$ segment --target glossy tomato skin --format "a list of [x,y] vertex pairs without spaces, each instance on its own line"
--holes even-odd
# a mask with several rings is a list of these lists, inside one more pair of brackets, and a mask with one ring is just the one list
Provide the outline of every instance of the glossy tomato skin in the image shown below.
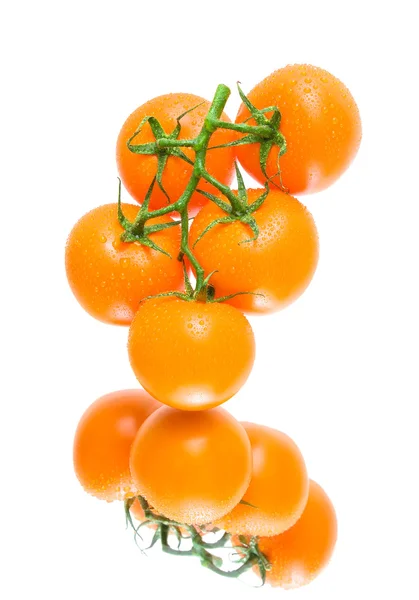
[[[361,122],[358,108],[352,95],[342,82],[325,70],[309,65],[290,65],[274,72],[254,87],[248,95],[251,102],[259,109],[270,106],[278,106],[282,116],[280,128],[287,142],[287,151],[280,159],[280,166],[283,184],[291,194],[299,194],[317,192],[330,186],[348,167],[358,151],[362,135]],[[259,144],[237,146],[236,153],[241,165],[260,183],[265,183],[265,178],[260,168],[259,157]],[[266,172],[271,177],[277,173],[278,148],[273,148],[269,155]],[[242,122],[250,116],[248,110],[242,103],[235,122]],[[272,180],[280,186],[279,176]]]
[[133,479],[140,492],[154,509],[167,517],[182,523],[204,524],[209,523],[230,511],[241,499],[250,481],[252,462],[250,442],[243,427],[226,410],[219,408],[197,412],[187,412],[164,407],[151,415],[140,429],[132,447],[130,464]]
[[86,491],[100,499],[109,501],[120,500],[134,495],[137,491],[133,485],[129,467],[129,461],[131,446],[140,427],[147,417],[162,405],[142,390],[122,390],[105,395],[94,402],[84,413],[76,429],[73,452],[75,472],[81,484]]
[[[170,290],[182,289],[183,284],[182,264],[177,260],[180,246],[180,231],[177,226],[153,234],[149,237],[160,247],[164,249],[171,257],[137,243],[125,243],[120,240],[123,229],[117,220],[117,204],[107,204],[94,209],[82,217],[75,225],[68,238],[65,257],[67,278],[74,295],[81,305],[90,315],[103,322],[120,325],[130,325],[142,298]],[[140,209],[135,205],[123,204],[122,208],[126,217],[132,222]],[[149,225],[167,222],[167,216],[149,221]]]
[[134,372],[142,387],[164,404],[187,411],[197,411],[214,407],[228,400],[242,387],[251,371],[255,354],[255,345],[253,333],[249,323],[242,313],[229,305],[216,303],[191,302],[172,297],[151,299],[141,305],[130,327],[128,346],[129,359]]
[[245,429],[251,443],[253,458],[252,478],[243,500],[254,506],[239,504],[228,514],[215,524],[230,533],[253,536],[272,536],[283,532],[293,526],[300,517],[307,503],[309,484],[305,463],[300,451],[297,446],[286,434],[268,427],[246,422],[242,424]]
[[[201,103],[203,104],[182,118],[179,139],[193,139],[199,134],[210,106],[209,102],[198,96],[184,93],[173,93],[154,98],[135,110],[124,123],[118,137],[116,151],[118,168],[121,179],[131,196],[142,204],[157,168],[157,157],[153,155],[140,155],[132,153],[127,147],[127,143],[145,116],[156,116],[167,135],[176,128],[178,116]],[[162,183],[172,202],[176,201],[182,194],[192,174],[192,166],[177,157],[169,156],[162,178]],[[218,148],[207,152],[206,167],[209,173],[222,183],[227,185],[232,181],[234,173],[234,152],[232,148]],[[210,146],[222,145],[236,139],[236,134],[232,131],[218,129],[211,137]],[[150,209],[162,208],[168,204],[168,199],[159,187],[155,184],[150,203]],[[131,143],[136,145],[156,141],[149,124],[145,124],[142,130]],[[191,215],[195,214],[208,200],[202,195],[195,191],[189,205],[189,211]],[[211,193],[217,190],[201,179],[199,188]],[[195,153],[189,148],[181,148],[191,161],[195,159]],[[221,120],[231,122],[224,112]]]
[[[254,293],[233,297],[228,303],[246,312],[266,314],[283,308],[298,298],[308,286],[315,272],[318,261],[319,247],[317,230],[310,212],[295,198],[278,190],[272,189],[262,205],[253,215],[259,228],[259,235],[257,241],[247,242],[254,235],[249,226],[239,222],[216,225],[199,240],[194,247],[196,257],[207,272],[216,271],[211,279],[218,295],[223,296],[239,292],[248,291]],[[191,227],[191,243],[195,244],[200,235],[211,222],[226,215],[222,210],[213,203],[208,203],[197,215]],[[254,202],[261,194],[263,190],[251,188],[248,192],[249,203]]]
[[294,526],[281,535],[270,537],[262,537],[259,541],[259,548],[271,563],[271,568],[266,575],[267,582],[274,586],[279,586],[287,589],[300,587],[309,583],[317,577],[330,560],[337,540],[337,522],[335,510],[330,500],[324,491],[317,483],[310,481],[310,489],[307,505],[301,517]]

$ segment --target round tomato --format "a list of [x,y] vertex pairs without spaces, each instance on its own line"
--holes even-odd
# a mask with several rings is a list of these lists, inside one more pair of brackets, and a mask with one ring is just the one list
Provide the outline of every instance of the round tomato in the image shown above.
[[308,495],[309,483],[305,463],[300,451],[296,445],[288,436],[281,432],[271,428],[251,423],[242,423],[250,440],[253,456],[253,469],[250,484],[243,498],[249,504],[239,504],[227,515],[215,525],[233,534],[238,534],[254,536],[272,536],[283,532],[292,526],[300,517],[305,507]]
[[[82,217],[75,225],[68,238],[65,257],[67,277],[71,288],[77,300],[90,315],[104,322],[129,326],[142,298],[169,290],[181,289],[183,283],[183,274],[182,265],[177,259],[180,247],[180,227],[174,227],[151,234],[150,239],[169,254],[172,258],[158,251],[135,242],[126,244],[119,239],[124,230],[117,220],[117,204],[107,204],[94,209]],[[123,203],[122,208],[126,217],[132,222],[139,211],[137,206]],[[167,218],[161,217],[148,221],[149,225],[167,222]]]
[[[131,196],[140,203],[143,202],[153,178],[157,172],[157,156],[136,154],[129,150],[127,143],[145,117],[150,116],[156,117],[166,134],[171,134],[177,124],[177,118],[183,113],[200,104],[200,105],[181,119],[181,129],[178,139],[193,139],[199,134],[210,106],[209,102],[198,96],[182,93],[174,93],[157,97],[147,102],[135,110],[128,118],[122,127],[117,142],[117,165],[121,179]],[[176,201],[183,193],[192,174],[192,166],[179,157],[169,156],[162,177],[162,184],[172,203]],[[206,170],[220,182],[227,185],[232,181],[234,174],[234,152],[232,148],[219,148],[207,151]],[[211,137],[210,146],[218,146],[236,139],[236,135],[233,131],[217,129]],[[162,208],[168,204],[168,198],[156,183],[150,199],[150,209]],[[145,123],[141,131],[132,141],[133,146],[156,141],[149,123]],[[208,200],[202,195],[195,191],[189,205],[190,214],[194,214]],[[199,185],[200,189],[212,193],[216,191],[213,186],[202,180]],[[181,148],[192,162],[196,156],[191,148]],[[231,122],[224,112],[221,120]]]
[[[248,242],[254,235],[249,226],[238,221],[227,224],[218,224],[208,231],[197,241],[202,232],[215,220],[226,216],[222,209],[211,203],[202,208],[194,220],[191,229],[191,243],[195,244],[194,253],[206,272],[216,271],[210,279],[219,297],[239,292],[253,292],[253,294],[238,295],[227,302],[246,312],[253,313],[268,313],[283,308],[301,295],[312,279],[318,262],[318,236],[314,221],[309,211],[296,199],[278,190],[271,189],[263,204],[253,215],[259,228],[258,240]],[[262,190],[250,189],[248,193],[248,200],[251,204],[262,194]]]
[[[362,136],[360,115],[354,99],[349,91],[342,82],[325,70],[309,65],[290,65],[274,72],[253,88],[248,97],[252,104],[259,109],[271,106],[277,106],[281,113],[280,130],[286,139],[287,151],[279,160],[282,182],[291,194],[298,194],[316,192],[328,187],[345,171],[357,153]],[[266,179],[260,167],[259,156],[260,144],[237,146],[237,157],[248,173],[262,184]],[[269,153],[266,170],[269,177],[274,177],[273,182],[280,186],[281,180],[277,174],[278,168],[278,147],[273,147]],[[235,122],[242,122],[249,118],[249,111],[242,103]],[[256,124],[253,119],[248,123]],[[270,118],[272,112],[265,115]]]
[[330,500],[324,491],[317,483],[310,481],[310,487],[307,505],[301,517],[294,526],[284,533],[277,536],[260,538],[258,545],[261,551],[271,564],[271,569],[266,572],[266,580],[273,586],[279,586],[285,588],[296,588],[310,583],[328,563],[334,550],[337,537],[337,522],[334,508]]
[[171,297],[151,299],[141,305],[131,325],[128,344],[129,358],[135,374],[142,386],[152,395],[164,403],[175,408],[192,411],[211,408],[224,402],[234,395],[244,384],[252,368],[255,352],[254,336],[249,323],[241,312],[226,304],[189,301]]
[[135,495],[136,490],[133,485],[129,467],[129,459],[131,446],[140,427],[147,417],[157,409],[161,407],[160,403],[141,390],[124,390],[108,394],[95,401],[84,413],[79,423],[75,434],[74,445],[74,466],[76,474],[81,484],[87,492],[97,497],[108,501],[121,500]]
[[132,446],[130,463],[132,476],[136,486],[152,507],[160,513],[178,522],[192,524],[206,524],[226,514],[240,501],[248,486],[251,474],[252,458],[250,443],[243,426],[226,411],[220,408],[197,412],[189,412],[163,407],[148,418],[140,429]]

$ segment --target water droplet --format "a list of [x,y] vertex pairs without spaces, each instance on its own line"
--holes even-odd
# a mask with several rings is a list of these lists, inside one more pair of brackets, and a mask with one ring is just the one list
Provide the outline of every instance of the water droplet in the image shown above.
[[307,87],[305,88],[304,89],[304,93],[308,94],[309,93],[311,92],[311,88]]
[[312,82],[312,79],[308,77],[304,79],[304,82],[309,84],[310,83]]
[[107,239],[107,237],[106,236],[102,234],[101,236],[100,234],[100,242],[105,243],[106,243]]
[[333,110],[335,106],[332,102],[330,105],[331,110],[332,108]]
[[338,123],[338,119],[337,117],[333,117],[332,120],[333,124],[337,124]]
[[320,81],[324,83],[327,83],[328,81],[327,77],[322,76],[321,78],[320,76]]
[[110,279],[113,280],[115,279],[115,274],[113,273],[110,274]]
[[130,259],[128,258],[124,258],[120,259],[120,264],[122,268],[127,268],[130,264]]
[[322,109],[323,113],[327,114],[326,113],[328,112],[328,108],[325,106],[324,105]]

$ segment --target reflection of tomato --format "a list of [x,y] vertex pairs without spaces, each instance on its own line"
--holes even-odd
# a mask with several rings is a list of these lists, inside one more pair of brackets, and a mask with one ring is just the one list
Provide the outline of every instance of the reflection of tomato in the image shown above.
[[[215,271],[211,279],[219,297],[239,292],[247,291],[263,295],[246,294],[236,296],[227,302],[248,313],[265,313],[274,311],[282,308],[300,296],[309,284],[316,268],[318,257],[318,238],[315,224],[309,211],[296,199],[278,190],[272,189],[262,205],[253,215],[259,228],[259,235],[257,241],[247,242],[254,235],[249,226],[237,221],[229,224],[218,224],[204,234],[194,247],[194,253],[207,273]],[[225,216],[221,208],[209,202],[197,215],[191,227],[191,244],[194,244],[206,227],[215,220]],[[248,194],[249,203],[253,202],[262,194],[263,190],[249,189]]]
[[[277,106],[281,113],[280,130],[287,141],[287,151],[279,160],[283,184],[291,194],[316,192],[328,187],[346,170],[359,148],[361,137],[361,123],[358,108],[349,90],[334,76],[322,69],[308,65],[290,65],[276,71],[255,86],[248,95],[249,100],[259,109],[271,106]],[[260,183],[264,183],[266,179],[260,167],[259,156],[260,144],[237,146],[237,157],[245,169]],[[278,172],[277,166],[278,148],[273,146],[268,157],[266,172],[270,178]],[[251,114],[242,103],[236,121],[244,122]],[[279,185],[281,180],[277,175],[273,181]],[[273,113],[266,113],[268,118]],[[248,123],[255,124],[253,119]]]
[[119,500],[132,496],[137,490],[133,487],[129,466],[129,458],[131,446],[139,428],[147,417],[162,405],[142,390],[124,390],[108,394],[95,401],[84,413],[79,423],[75,434],[74,445],[74,466],[76,474],[81,484],[87,492],[97,497],[108,501]]
[[[125,186],[133,198],[139,202],[143,202],[157,169],[157,157],[153,155],[145,155],[135,154],[128,149],[127,143],[145,116],[153,116],[158,119],[166,134],[170,134],[178,124],[176,120],[181,114],[199,104],[203,104],[182,118],[179,139],[193,139],[199,134],[210,106],[209,102],[195,95],[182,93],[175,93],[154,98],[138,108],[129,116],[122,128],[117,141],[117,161],[119,173]],[[192,174],[192,167],[179,157],[169,156],[162,178],[162,184],[172,202],[177,200],[183,193]],[[234,173],[234,151],[230,148],[220,148],[208,151],[206,159],[206,167],[209,173],[223,184],[230,184]],[[235,139],[237,135],[233,131],[217,129],[211,137],[210,147],[227,143]],[[150,209],[157,209],[167,205],[168,199],[156,183],[153,189],[150,204]],[[132,141],[133,146],[156,141],[155,137],[148,123],[146,123],[139,134]],[[195,214],[199,208],[208,201],[204,196],[195,191],[189,205],[190,214]],[[202,179],[198,187],[212,194],[217,190]],[[181,148],[190,160],[195,160],[195,153],[189,148]],[[231,122],[224,112],[220,119]]]
[[227,515],[215,524],[231,533],[255,536],[267,536],[281,533],[293,525],[299,519],[307,502],[308,488],[308,479],[304,460],[297,446],[288,436],[281,432],[271,428],[251,423],[242,423],[250,440],[253,456],[253,468],[251,482],[242,500],[254,506],[239,504]]
[[[85,310],[95,318],[108,323],[123,325],[129,325],[142,299],[147,296],[174,289],[180,289],[183,285],[183,276],[182,265],[177,259],[180,246],[180,227],[173,227],[150,235],[150,239],[158,246],[165,250],[172,258],[160,252],[136,243],[126,243],[119,241],[123,230],[117,219],[117,204],[107,204],[94,209],[82,217],[73,228],[68,239],[66,249],[66,270],[69,283],[74,294]],[[122,208],[126,217],[133,222],[139,210],[138,206],[123,204]],[[168,218],[162,217],[149,221],[148,225],[167,222]]]
[[307,505],[301,517],[296,524],[283,534],[271,537],[262,537],[259,541],[259,548],[271,564],[271,569],[266,574],[266,580],[273,586],[280,586],[284,588],[295,588],[306,584],[313,580],[327,564],[333,552],[337,536],[337,526],[336,515],[332,504],[325,492],[317,483],[311,481]]
[[241,312],[226,304],[188,301],[170,297],[147,300],[141,305],[131,325],[128,346],[130,362],[135,374],[143,387],[151,394],[167,405],[184,410],[202,410],[219,405],[234,395],[245,382],[252,368],[255,350],[253,333],[249,323]]
[[140,429],[133,444],[131,454],[131,471],[136,487],[154,509],[167,517],[183,523],[205,524],[221,517],[232,509],[242,498],[250,481],[252,461],[250,442],[243,427],[226,411],[220,408],[205,411],[189,412],[164,407],[151,415]]

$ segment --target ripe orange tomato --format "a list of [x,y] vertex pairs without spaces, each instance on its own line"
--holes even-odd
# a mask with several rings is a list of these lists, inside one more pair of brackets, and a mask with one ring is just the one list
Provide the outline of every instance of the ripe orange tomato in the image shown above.
[[[128,149],[127,143],[145,117],[152,116],[157,118],[166,134],[169,134],[176,128],[178,116],[201,103],[201,105],[182,118],[179,139],[192,139],[198,135],[204,123],[205,117],[210,107],[210,103],[199,96],[183,93],[174,93],[157,97],[147,102],[135,110],[128,118],[122,127],[117,142],[117,165],[121,179],[131,196],[140,203],[143,202],[153,178],[157,171],[157,157],[153,155],[145,155],[135,154]],[[169,156],[162,178],[162,183],[172,203],[182,195],[192,174],[192,167],[179,157]],[[220,182],[227,185],[231,182],[234,174],[234,152],[232,148],[219,148],[208,151],[206,161],[207,171]],[[219,129],[211,137],[210,146],[222,145],[236,139],[236,132]],[[168,205],[168,199],[158,185],[155,183],[150,202],[150,209],[157,209]],[[156,139],[148,123],[146,123],[139,134],[131,141],[134,145],[152,142]],[[202,195],[195,191],[189,205],[189,212],[194,215],[208,200]],[[200,189],[212,193],[216,191],[213,186],[202,180],[199,185]],[[195,159],[195,153],[189,148],[181,148],[191,161]],[[227,115],[223,113],[221,120],[231,122]]]
[[135,495],[137,491],[133,485],[129,467],[130,449],[139,428],[148,416],[157,409],[161,407],[160,403],[141,390],[122,390],[105,395],[94,402],[84,413],[79,423],[75,434],[74,445],[74,466],[76,474],[81,484],[87,492],[97,497],[108,501],[119,500]]
[[[137,243],[126,243],[119,241],[123,230],[117,219],[117,204],[107,204],[94,209],[82,217],[75,225],[68,238],[65,257],[67,277],[71,288],[77,300],[90,315],[104,322],[121,325],[129,325],[142,299],[147,296],[174,289],[180,289],[183,285],[183,276],[182,265],[177,259],[180,247],[180,227],[173,227],[150,235],[151,240],[173,257]],[[133,222],[138,212],[138,206],[123,203],[122,207],[126,217]],[[162,217],[148,221],[149,225],[167,222],[168,218]]]
[[[216,270],[211,279],[218,296],[222,296],[244,291],[262,294],[262,296],[250,294],[236,296],[227,302],[242,310],[251,313],[267,313],[283,308],[301,295],[312,279],[318,262],[318,236],[314,221],[308,210],[296,199],[276,189],[271,189],[263,204],[253,215],[259,227],[259,235],[257,240],[250,242],[245,241],[253,237],[250,227],[240,222],[216,225],[199,240],[194,248],[194,253],[207,273]],[[193,222],[190,233],[192,245],[196,242],[200,235],[211,222],[226,215],[221,208],[212,203],[203,207]],[[250,204],[261,195],[262,190],[252,189],[247,191]]]
[[310,489],[307,505],[301,517],[294,526],[284,533],[277,536],[259,538],[259,548],[271,564],[271,569],[266,574],[266,581],[273,586],[279,586],[285,588],[296,588],[310,583],[328,563],[334,550],[337,537],[337,522],[334,508],[330,500],[324,491],[317,483],[310,481]]
[[309,483],[305,463],[300,451],[294,442],[286,434],[271,428],[251,423],[242,423],[250,440],[253,456],[253,469],[250,484],[242,500],[254,506],[239,504],[228,514],[214,524],[230,533],[254,536],[270,536],[279,534],[290,528],[300,517],[306,505],[308,495]]
[[172,407],[190,411],[208,409],[223,403],[235,394],[245,382],[252,368],[255,352],[254,336],[249,323],[241,312],[226,304],[189,301],[171,297],[161,298],[145,301],[140,307],[131,325],[128,344],[129,358],[136,377],[147,391],[162,402]]
[[242,498],[250,481],[252,462],[250,442],[243,427],[226,411],[220,408],[197,412],[189,412],[163,407],[148,418],[138,432],[132,447],[130,465],[135,485],[153,508],[165,516],[182,523],[195,524],[205,524],[221,517],[232,509]]
[[[281,113],[280,130],[287,141],[287,151],[279,160],[283,184],[291,194],[313,193],[326,188],[342,175],[357,153],[361,139],[361,122],[358,108],[352,95],[342,82],[325,70],[309,65],[290,65],[274,72],[253,88],[248,97],[252,104],[260,109],[270,106],[277,106]],[[265,183],[265,178],[260,167],[259,156],[259,144],[237,146],[237,157],[245,169],[260,183]],[[268,176],[273,177],[277,172],[278,147],[273,147],[270,152],[266,169]],[[242,103],[235,122],[243,122],[249,117],[250,113]],[[281,180],[277,175],[273,181],[279,185]],[[268,118],[273,113],[266,113]],[[253,119],[248,123],[255,124]]]

